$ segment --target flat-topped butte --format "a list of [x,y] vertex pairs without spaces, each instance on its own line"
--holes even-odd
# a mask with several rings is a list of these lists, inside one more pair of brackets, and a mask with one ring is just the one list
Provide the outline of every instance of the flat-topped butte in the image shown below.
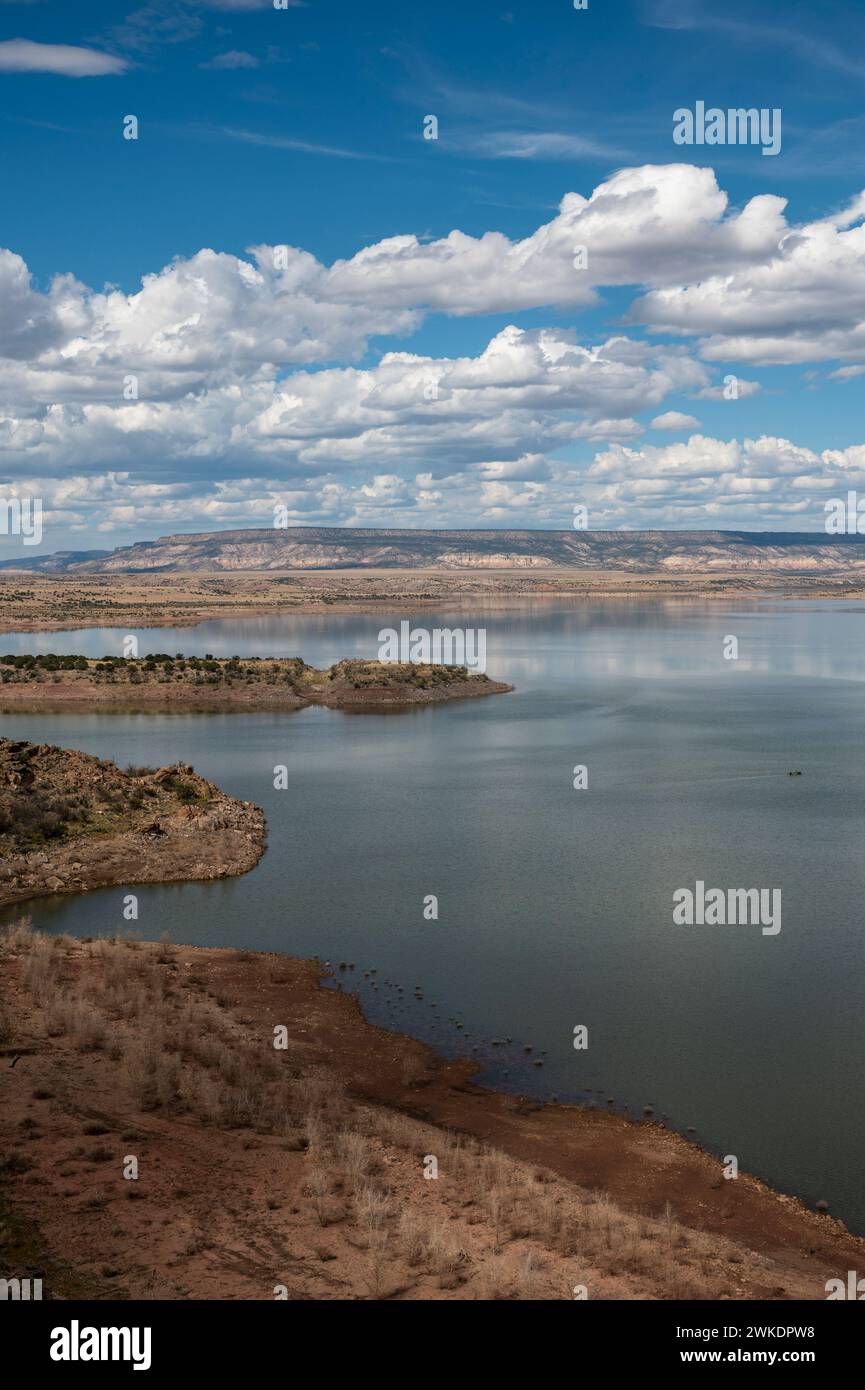
[[297,709],[314,703],[336,708],[420,705],[506,692],[513,687],[462,667],[414,663],[344,660],[325,670],[317,670],[299,658],[195,657],[158,653],[138,658],[106,656],[100,658],[49,654],[30,655],[0,654],[0,710],[109,708],[130,710],[213,709]]

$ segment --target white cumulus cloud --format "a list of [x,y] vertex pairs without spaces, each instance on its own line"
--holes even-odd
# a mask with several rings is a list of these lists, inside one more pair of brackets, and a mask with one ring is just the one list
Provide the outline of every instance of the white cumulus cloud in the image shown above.
[[37,73],[52,73],[77,78],[118,74],[126,71],[129,65],[125,59],[92,49],[74,46],[41,43],[23,39],[0,41],[0,72]]

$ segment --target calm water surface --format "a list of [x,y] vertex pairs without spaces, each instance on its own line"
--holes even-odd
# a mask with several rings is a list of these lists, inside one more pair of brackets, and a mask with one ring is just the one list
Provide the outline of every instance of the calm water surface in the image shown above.
[[[486,626],[489,672],[518,686],[512,695],[390,715],[350,715],[315,707],[298,713],[247,715],[0,715],[2,734],[68,745],[126,764],[188,761],[234,795],[264,805],[269,823],[269,851],[251,875],[216,884],[138,887],[141,935],[209,945],[244,945],[357,964],[350,978],[371,1018],[431,1041],[448,1054],[476,1046],[480,1076],[516,1090],[640,1112],[647,1103],[719,1154],[737,1154],[740,1166],[812,1201],[822,1198],[856,1230],[865,1231],[863,1076],[865,1072],[865,951],[863,846],[865,791],[865,608],[854,603],[725,603],[544,605],[423,613],[417,624]],[[211,622],[189,629],[141,630],[141,651],[302,656],[316,665],[377,652],[377,630],[399,618],[333,614]],[[679,927],[672,924],[672,894],[699,879],[709,886],[781,888],[784,920],[780,936],[764,937],[757,926]],[[123,931],[121,886],[80,897],[34,903],[33,922],[49,931],[95,934]],[[1,651],[120,652],[121,630],[0,636]],[[273,767],[289,768],[290,790],[273,790]],[[426,894],[439,897],[439,921],[423,920]],[[588,766],[588,790],[572,788],[574,765]],[[723,660],[723,638],[739,639],[739,661]],[[578,1023],[590,1030],[587,1052],[571,1045]],[[546,1055],[541,1070],[524,1057],[523,1043]],[[374,966],[380,983],[376,993],[359,976]]]

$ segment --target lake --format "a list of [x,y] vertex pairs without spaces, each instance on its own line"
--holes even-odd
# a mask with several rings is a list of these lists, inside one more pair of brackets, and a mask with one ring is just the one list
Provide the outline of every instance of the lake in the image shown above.
[[[639,1117],[645,1107],[776,1186],[813,1202],[821,1198],[856,1231],[865,1232],[862,1184],[865,967],[863,816],[865,793],[865,606],[842,602],[526,602],[414,613],[415,625],[485,627],[488,674],[515,683],[515,694],[387,714],[350,714],[322,709],[252,715],[0,715],[3,735],[75,747],[126,764],[189,762],[233,795],[265,806],[270,847],[257,869],[242,878],[209,884],[137,887],[140,935],[206,945],[250,946],[356,965],[338,977],[359,991],[368,1018],[428,1040],[448,1056],[475,1047],[480,1077],[527,1094],[608,1106]],[[299,655],[314,665],[377,654],[377,631],[409,615],[386,612],[213,621],[192,628],[140,630],[140,650],[204,655]],[[700,880],[708,887],[781,889],[784,925],[773,937],[756,925],[680,926],[673,923],[673,893]],[[90,935],[124,932],[122,887],[32,904],[33,923],[48,931]],[[95,630],[0,637],[0,651],[120,652],[124,631]],[[288,767],[289,789],[273,790],[274,766]],[[438,898],[438,921],[424,920],[424,898]],[[588,787],[573,788],[576,765],[587,767]],[[573,1047],[577,1026],[588,1028],[588,1048]],[[730,635],[738,639],[738,660],[723,656]],[[376,969],[377,991],[361,974]]]

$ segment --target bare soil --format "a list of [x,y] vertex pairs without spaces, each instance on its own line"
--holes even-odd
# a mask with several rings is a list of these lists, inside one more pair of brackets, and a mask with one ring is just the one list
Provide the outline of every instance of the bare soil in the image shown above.
[[[516,1299],[631,1298],[824,1299],[826,1280],[864,1266],[865,1241],[746,1174],[724,1181],[718,1161],[663,1126],[561,1105],[538,1105],[472,1085],[470,1061],[446,1062],[415,1041],[366,1023],[353,994],[322,986],[320,964],[253,952],[40,938],[16,929],[0,945],[2,988],[0,1183],[5,1244],[0,1273],[44,1276],[50,1297],[262,1299]],[[274,1048],[276,1027],[285,1027],[285,1049]],[[123,1177],[133,1157],[138,1178]]]

